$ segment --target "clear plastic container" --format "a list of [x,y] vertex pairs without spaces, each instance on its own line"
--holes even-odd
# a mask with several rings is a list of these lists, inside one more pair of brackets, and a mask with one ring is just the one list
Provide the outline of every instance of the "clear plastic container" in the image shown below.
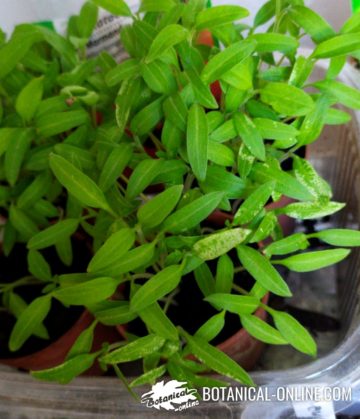
[[[4,367],[0,367],[0,418],[68,419],[83,418],[90,419],[170,417],[178,417],[171,412],[149,409],[133,400],[117,378],[79,378],[65,386],[36,381],[26,374]],[[303,366],[282,371],[258,371],[251,374],[257,385],[270,387],[276,390],[277,387],[315,383],[320,383],[330,386],[352,386],[353,402],[334,402],[335,412],[344,412],[352,414],[360,414],[360,309],[359,301],[360,291],[360,252],[356,249],[347,260],[338,266],[338,299],[341,315],[341,344],[327,355]],[[334,200],[347,203],[346,209],[340,212],[335,224],[341,227],[358,228],[360,220],[360,138],[359,134],[360,120],[360,112],[355,112],[351,123],[345,127],[330,127],[325,130],[320,140],[311,146],[310,159],[317,169],[334,186]],[[235,403],[201,402],[198,407],[187,410],[183,415],[194,417],[198,416],[216,418],[289,418],[296,417],[291,402]],[[340,77],[341,81],[350,85],[360,87],[360,73],[348,64]],[[317,69],[319,77],[323,71],[320,65]],[[149,390],[140,389],[139,394]]]

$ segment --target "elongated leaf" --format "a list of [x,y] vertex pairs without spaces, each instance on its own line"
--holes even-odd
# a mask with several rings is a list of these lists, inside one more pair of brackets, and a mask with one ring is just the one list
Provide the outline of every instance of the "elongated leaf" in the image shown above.
[[212,141],[221,143],[232,139],[236,137],[237,135],[237,131],[235,127],[234,121],[233,119],[229,119],[229,120],[225,122],[221,125],[211,133],[210,138]]
[[360,50],[360,33],[354,34],[345,34],[336,36],[319,44],[311,56],[318,59],[323,58],[330,58],[347,55]]
[[225,311],[223,311],[213,316],[208,320],[196,331],[195,336],[196,337],[203,339],[208,342],[209,342],[217,336],[221,331],[224,327],[225,323]]
[[238,64],[249,56],[255,49],[256,45],[254,41],[246,40],[235,43],[210,59],[202,72],[201,77],[206,83],[211,83],[215,81],[220,79],[222,75],[228,71],[233,67]]
[[131,16],[132,14],[130,9],[126,2],[123,0],[92,0],[97,6],[101,7],[109,12],[114,15],[119,16]]
[[31,80],[22,90],[17,97],[15,106],[18,113],[23,119],[25,122],[29,122],[33,118],[40,103],[42,98],[43,92],[43,77],[39,77]]
[[161,164],[161,160],[157,159],[147,159],[139,163],[130,177],[126,193],[126,197],[129,199],[134,199],[138,195],[148,186],[149,186],[158,173]]
[[203,106],[208,109],[217,109],[219,105],[218,104],[209,87],[202,81],[200,77],[195,70],[188,69],[187,75],[191,83],[194,93],[194,95],[199,104]]
[[269,182],[262,185],[255,190],[244,202],[236,213],[234,217],[234,222],[237,224],[245,224],[251,221],[264,207],[267,202],[274,191],[275,187],[275,182]]
[[23,129],[19,129],[12,132],[11,139],[8,144],[5,155],[4,168],[5,176],[11,186],[15,185],[18,179],[23,162],[26,154],[29,149],[33,135],[32,130]]
[[175,233],[179,233],[192,228],[197,225],[213,212],[220,202],[223,197],[223,192],[213,192],[199,198],[178,210],[166,219],[163,225],[163,230]]
[[137,113],[132,120],[130,127],[132,132],[140,136],[148,134],[149,132],[153,130],[163,117],[163,113],[162,104],[164,98],[160,97],[153,102],[146,106]]
[[351,250],[345,249],[330,249],[332,250],[327,250],[311,252],[308,252],[293,256],[287,258],[276,262],[277,263],[287,267],[291,270],[297,272],[308,272],[316,270],[330,266],[339,262],[346,258],[349,254]]
[[314,67],[314,63],[311,59],[303,57],[304,56],[299,56],[296,61],[289,78],[289,84],[290,84],[297,87],[302,87],[305,82],[306,82],[312,71]]
[[263,140],[260,133],[250,118],[245,115],[241,113],[236,113],[234,116],[234,123],[238,134],[241,138],[247,147],[254,156],[261,160],[265,160],[265,148]]
[[175,208],[181,196],[183,189],[183,185],[175,185],[166,190],[158,195],[154,198],[147,202],[139,208],[138,213],[138,218],[141,224],[147,228],[151,228],[155,227],[163,222],[167,217]]
[[309,333],[297,320],[287,313],[276,311],[272,311],[271,314],[273,318],[276,327],[284,338],[293,346],[298,350],[302,352],[310,355],[315,356],[317,351],[316,344],[314,340]]
[[186,28],[180,25],[174,24],[170,24],[161,30],[157,35],[151,44],[149,52],[147,56],[146,61],[149,63],[164,54],[168,49],[181,42],[188,36],[188,32]]
[[22,193],[19,197],[17,203],[18,207],[22,209],[24,208],[28,208],[32,206],[44,196],[48,191],[51,185],[51,176],[48,175],[50,174],[45,172],[36,177],[36,178]]
[[292,137],[296,137],[299,133],[297,129],[290,125],[268,119],[262,118],[257,118],[253,120],[253,121],[257,129],[260,133],[263,138],[269,140],[273,139],[274,140],[287,140]]
[[97,303],[96,302],[95,307],[91,306],[89,308],[99,322],[103,324],[111,326],[125,324],[137,318],[137,314],[131,311],[129,303],[124,301],[108,301]]
[[272,243],[265,248],[264,252],[267,256],[276,255],[285,255],[289,253],[292,253],[299,250],[305,250],[309,245],[306,234],[301,233],[297,233],[290,236]]
[[237,363],[222,352],[205,341],[205,340],[198,337],[192,337],[186,333],[183,332],[187,341],[192,354],[211,369],[218,373],[229,377],[245,385],[253,385],[253,382],[249,375]]
[[304,29],[306,33],[310,35],[314,42],[319,43],[325,41],[331,37],[335,36],[335,32],[333,28],[323,18],[310,8],[302,6],[296,6],[291,8],[289,13],[292,20],[298,25]]
[[208,156],[209,160],[221,166],[230,167],[234,165],[235,161],[235,157],[234,153],[231,148],[219,143],[213,141],[209,141],[208,146]]
[[141,67],[141,73],[144,80],[148,86],[151,90],[157,93],[165,94],[169,94],[176,90],[176,80],[172,71],[170,67],[159,59],[151,62],[152,63],[143,64]]
[[119,259],[115,264],[108,265],[103,268],[101,272],[107,275],[114,276],[118,276],[125,273],[138,269],[139,267],[146,266],[151,262],[154,256],[154,244],[150,243],[137,247],[122,255]]
[[131,158],[133,153],[132,148],[129,144],[121,144],[121,146],[115,148],[109,155],[102,169],[99,180],[99,186],[102,191],[106,192],[116,181],[122,173],[129,162]]
[[136,293],[131,300],[130,306],[132,310],[137,312],[149,306],[175,289],[180,281],[182,273],[182,266],[172,265],[162,270],[151,278],[143,285],[140,288]]
[[313,84],[318,88],[323,91],[330,94],[335,97],[338,102],[350,108],[355,109],[360,109],[360,94],[359,90],[341,83],[334,80],[324,80]]
[[9,341],[9,349],[14,352],[20,349],[27,340],[33,333],[43,321],[47,315],[50,309],[51,305],[51,295],[45,295],[47,296],[40,297],[32,301],[26,308],[22,313],[18,319],[11,333]]
[[88,113],[84,110],[76,110],[72,111],[64,112],[59,112],[46,114],[36,119],[36,125],[38,132],[40,136],[46,138],[54,136],[65,132],[72,129],[86,124],[90,121]]
[[202,10],[196,17],[196,27],[198,30],[203,29],[210,29],[222,25],[230,23],[248,16],[249,12],[245,8],[238,6],[225,5],[223,6],[217,6]]
[[222,309],[236,314],[249,314],[254,312],[258,308],[259,304],[259,300],[254,297],[234,295],[232,294],[211,294],[204,299],[218,309]]
[[288,343],[280,333],[280,332],[256,316],[254,315],[247,315],[245,314],[240,316],[241,323],[245,330],[252,336],[261,341],[269,344],[278,345],[283,345]]
[[330,202],[326,203],[320,201],[318,202],[304,202],[291,204],[280,210],[279,212],[283,213],[293,218],[302,219],[315,219],[327,216],[335,213],[339,211],[344,208],[345,204],[341,203],[334,202]]
[[134,77],[140,74],[140,67],[138,59],[128,59],[118,65],[112,69],[106,74],[105,79],[107,85],[111,87],[115,86],[119,84],[123,81]]
[[79,32],[80,37],[85,38],[90,38],[94,30],[98,20],[98,9],[95,4],[88,1],[82,6],[77,22],[77,28]]
[[64,363],[53,368],[48,369],[39,371],[32,371],[31,374],[34,377],[40,380],[53,381],[57,382],[61,384],[67,384],[79,375],[88,370],[93,364],[97,355],[96,353],[94,354],[85,354],[76,356],[73,358],[64,362]]
[[286,35],[273,33],[261,33],[250,36],[250,39],[252,39],[256,42],[256,46],[255,51],[262,53],[269,53],[273,52],[278,51],[285,53],[291,53],[295,51],[298,47],[299,43],[296,39]]
[[238,228],[227,230],[212,234],[197,242],[193,247],[194,251],[201,259],[206,260],[211,260],[216,258],[228,252],[232,249],[237,246],[245,240],[252,231],[244,229]]
[[110,208],[101,189],[97,186],[95,182],[62,157],[51,153],[50,158],[50,167],[58,180],[72,195],[84,205],[107,210]]
[[327,243],[331,245],[338,246],[352,247],[353,246],[360,246],[360,231],[347,229],[331,229],[323,231],[313,234],[312,237],[316,237]]
[[133,229],[127,228],[123,228],[118,231],[110,236],[102,246],[96,253],[90,262],[88,268],[88,272],[98,272],[105,268],[109,265],[116,263],[133,245],[135,241],[135,233]]
[[51,270],[49,265],[41,253],[35,250],[31,250],[28,254],[28,264],[30,273],[39,279],[46,282],[51,281],[52,277]]
[[265,103],[270,105],[279,113],[289,116],[302,116],[312,111],[314,104],[310,96],[300,89],[294,86],[283,83],[268,83],[261,92],[261,100]]
[[261,221],[255,232],[249,241],[249,243],[258,243],[266,239],[273,234],[273,233],[278,225],[278,229],[282,227],[280,226],[279,228],[278,224],[278,220],[274,212],[271,211],[266,213],[266,214]]
[[261,255],[259,251],[246,246],[239,246],[237,249],[238,256],[240,261],[244,267],[263,287],[277,295],[284,296],[290,296],[292,295],[286,283],[277,271],[265,257]]
[[172,123],[177,128],[182,131],[186,131],[187,123],[187,118],[188,110],[186,105],[182,97],[177,92],[168,97],[163,103],[163,108],[166,119]]
[[98,322],[94,321],[91,326],[84,330],[78,337],[68,353],[66,359],[68,360],[77,356],[89,353],[91,350],[93,345],[94,335],[94,330]]
[[107,364],[115,365],[119,363],[132,361],[143,358],[149,355],[158,351],[165,344],[165,339],[159,336],[153,334],[143,337],[137,339],[132,342],[101,357],[101,361]]
[[326,116],[325,114],[324,123],[327,125],[342,125],[347,123],[351,121],[351,115],[346,112],[333,108],[329,108],[331,109],[328,109]]
[[167,366],[163,365],[161,366],[153,369],[149,371],[148,371],[135,379],[130,383],[130,387],[134,387],[141,386],[147,384],[152,384],[165,374],[166,370],[166,367]]
[[112,296],[116,290],[119,284],[119,280],[109,277],[103,277],[84,282],[80,284],[58,289],[53,292],[53,296],[64,304],[67,305],[79,305],[79,306],[92,304],[108,298]]
[[201,181],[206,178],[208,151],[208,131],[207,122],[204,109],[200,106],[195,104],[189,110],[187,130],[187,150],[190,163],[195,176]]
[[159,304],[155,303],[139,311],[139,315],[142,320],[152,332],[159,336],[161,336],[168,340],[173,341],[178,341],[178,331],[167,315],[163,311]]
[[202,188],[206,191],[219,191],[223,192],[225,197],[229,199],[238,199],[242,197],[245,190],[245,182],[237,176],[232,173],[228,172],[225,168],[214,166],[209,166],[206,181],[201,184]]
[[13,205],[10,208],[9,217],[11,224],[15,230],[19,233],[27,240],[32,239],[30,238],[38,233],[38,227],[30,217],[22,210]]
[[43,230],[32,237],[28,244],[28,248],[32,250],[39,250],[51,246],[64,239],[73,235],[77,229],[79,224],[79,219],[68,219],[66,220],[60,221],[44,230]]
[[360,31],[360,13],[358,12],[356,12],[346,21],[341,29],[341,33],[355,33]]
[[216,274],[215,289],[215,293],[230,293],[232,288],[234,277],[234,267],[233,263],[231,259],[228,255],[222,255],[219,259],[217,265]]

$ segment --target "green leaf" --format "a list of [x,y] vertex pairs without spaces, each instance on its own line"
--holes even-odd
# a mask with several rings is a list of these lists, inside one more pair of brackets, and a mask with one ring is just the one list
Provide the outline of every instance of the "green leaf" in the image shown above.
[[110,208],[103,193],[93,180],[79,170],[72,164],[59,155],[51,154],[49,158],[51,168],[57,179],[74,197],[84,205],[107,210]]
[[133,152],[131,145],[127,144],[122,144],[118,147],[115,147],[113,151],[109,155],[105,163],[102,168],[98,183],[101,190],[104,192],[108,191],[111,187],[117,180],[120,176],[131,159]]
[[227,376],[245,385],[253,385],[253,381],[250,377],[239,364],[230,358],[224,353],[211,345],[204,340],[198,337],[192,337],[185,332],[183,333],[188,343],[191,353],[202,362],[217,373]]
[[138,59],[127,59],[112,69],[106,74],[105,79],[106,83],[109,87],[113,87],[119,85],[122,81],[130,79],[140,75],[140,65]]
[[11,224],[14,228],[19,233],[27,240],[38,233],[38,227],[30,217],[23,211],[13,205],[10,208],[9,217]]
[[179,283],[182,275],[182,266],[178,265],[171,265],[153,276],[143,285],[140,288],[132,298],[130,304],[131,310],[138,312],[152,304],[175,289]]
[[230,293],[232,288],[234,277],[234,267],[233,263],[231,259],[228,255],[222,255],[218,260],[216,274],[215,289],[215,293]]
[[132,16],[131,10],[127,4],[124,0],[92,0],[97,6],[101,7],[109,12],[114,15],[119,16]]
[[253,120],[253,121],[257,130],[259,131],[262,137],[267,140],[288,140],[289,138],[296,137],[299,133],[299,131],[291,125],[290,125],[269,119],[261,118],[257,118]]
[[91,2],[87,1],[82,7],[76,23],[77,23],[77,27],[79,34],[81,38],[90,38],[96,26],[98,19],[98,8]]
[[324,196],[330,198],[332,197],[332,193],[330,185],[326,181],[320,177],[311,164],[305,159],[299,158],[301,157],[294,156],[293,161],[293,165],[294,173],[296,177],[314,196],[319,198]]
[[202,72],[201,77],[206,83],[211,83],[215,81],[220,79],[222,75],[238,64],[245,59],[250,56],[255,49],[256,43],[250,40],[246,40],[244,41],[240,41],[233,44],[211,58],[207,64]]
[[276,263],[285,266],[289,269],[296,272],[308,272],[313,271],[327,267],[337,263],[341,261],[346,258],[349,254],[351,250],[345,249],[333,249],[329,250],[302,253],[297,255],[291,256],[285,259],[276,261]]
[[275,16],[275,11],[276,13],[275,6],[275,1],[271,0],[263,4],[260,8],[255,16],[254,21],[254,25],[255,27],[260,26],[266,23]]
[[39,77],[31,80],[21,91],[18,96],[16,100],[15,107],[18,114],[22,117],[25,122],[29,122],[34,116],[41,101],[43,93],[43,77]]
[[72,265],[73,259],[73,255],[71,237],[66,237],[55,243],[55,248],[58,255],[63,264],[69,267]]
[[27,340],[42,323],[49,311],[51,306],[51,295],[45,295],[47,296],[40,297],[32,301],[26,308],[22,313],[18,319],[11,333],[9,341],[9,349],[14,352],[20,349]]
[[75,285],[57,289],[57,290],[52,293],[53,297],[57,299],[66,305],[86,306],[101,301],[110,297],[114,294],[119,284],[119,280],[109,277],[101,277]]
[[28,260],[29,272],[37,278],[41,280],[46,282],[51,281],[52,277],[51,270],[49,265],[41,253],[35,250],[30,250],[28,254]]
[[244,143],[242,143],[239,148],[237,165],[239,174],[242,179],[246,179],[250,173],[254,163],[255,159],[255,157],[251,154],[250,150],[246,147]]
[[125,324],[137,318],[137,314],[131,311],[129,303],[124,301],[108,301],[97,303],[95,305],[95,307],[91,306],[89,308],[99,322],[105,325],[114,326],[118,325]]
[[336,34],[334,30],[328,23],[328,22],[314,11],[308,7],[300,6],[295,6],[290,9],[289,14],[292,20],[304,30],[312,39],[315,43],[319,43],[327,40],[332,37]]
[[270,211],[265,214],[265,215],[262,219],[259,225],[249,241],[249,243],[258,243],[266,239],[273,234],[274,231],[278,225],[278,220],[274,212]]
[[144,80],[148,86],[151,90],[157,93],[164,94],[169,94],[176,90],[177,86],[175,77],[170,66],[158,59],[146,64],[144,63],[141,67],[141,73]]
[[215,338],[221,332],[225,325],[225,311],[223,311],[213,316],[208,320],[195,332],[195,336],[209,342]]
[[313,110],[314,104],[310,96],[299,88],[285,83],[268,83],[261,91],[261,100],[265,103],[271,105],[278,113],[288,116],[300,116],[305,115]]
[[172,0],[142,0],[141,3],[140,11],[145,12],[166,12],[170,10],[174,7],[176,3]]
[[110,265],[114,264],[121,259],[126,252],[134,245],[135,239],[135,233],[133,229],[127,228],[123,228],[118,231],[110,236],[97,252],[91,260],[88,267],[88,272],[99,272],[106,268]]
[[202,263],[194,269],[194,273],[196,282],[199,288],[204,296],[207,296],[214,293],[215,287],[215,282],[211,271],[209,267],[206,263]]
[[32,207],[37,202],[46,194],[51,186],[51,177],[48,172],[44,172],[35,178],[35,179],[21,194],[18,199],[17,204],[20,209]]
[[330,229],[328,230],[322,231],[311,235],[311,237],[315,237],[323,241],[328,244],[336,246],[349,247],[356,246],[360,246],[360,231],[347,229]]
[[282,336],[279,331],[274,328],[264,321],[254,315],[247,315],[245,314],[240,316],[241,323],[244,328],[250,335],[259,340],[266,343],[276,345],[283,345],[288,343]]
[[176,185],[167,189],[140,207],[138,211],[138,218],[140,223],[145,227],[149,228],[153,228],[162,223],[174,209],[179,201],[183,190],[183,185]]
[[69,352],[67,353],[66,360],[69,360],[80,355],[87,354],[91,351],[93,345],[94,337],[94,330],[98,322],[94,321],[91,326],[85,329],[77,338],[75,342],[72,346]]
[[72,129],[86,124],[90,122],[89,114],[84,110],[76,110],[72,111],[64,112],[48,113],[41,116],[36,119],[36,125],[38,132],[41,137],[46,138],[54,136],[63,133]]
[[234,217],[234,223],[239,225],[248,223],[255,218],[256,215],[262,210],[274,191],[275,187],[275,182],[269,182],[260,186],[252,193],[249,196],[242,204],[236,213]]
[[228,24],[243,18],[247,17],[250,13],[245,8],[238,6],[225,5],[223,6],[217,6],[205,9],[199,12],[196,17],[196,26],[197,30],[206,29],[210,29],[222,25]]
[[139,315],[142,320],[152,332],[159,336],[161,336],[168,340],[173,341],[178,341],[178,330],[164,312],[160,305],[156,303],[150,305],[143,309],[138,312]]
[[346,112],[333,108],[329,108],[324,118],[324,123],[327,125],[341,125],[346,124],[352,120],[351,115]]
[[163,230],[173,233],[179,233],[190,229],[196,226],[213,212],[219,204],[223,197],[223,192],[212,192],[199,198],[178,210],[166,219],[163,225]]
[[109,265],[105,268],[103,268],[102,273],[111,276],[118,276],[124,273],[136,270],[140,267],[145,266],[151,262],[154,256],[155,248],[153,243],[148,244],[142,245],[131,250],[120,257],[118,261],[114,264]]
[[234,116],[234,123],[238,134],[241,138],[247,147],[254,156],[261,160],[265,160],[265,148],[263,140],[260,133],[254,124],[251,119],[244,114],[240,113],[236,113]]
[[15,185],[18,179],[23,162],[26,155],[30,147],[33,134],[33,130],[23,129],[13,130],[13,132],[5,154],[4,168],[5,176],[11,186]]
[[233,119],[229,119],[229,120],[225,122],[212,132],[210,136],[210,140],[216,142],[222,143],[237,137],[237,132],[234,124],[234,120]]
[[161,160],[157,159],[147,159],[140,162],[136,167],[129,180],[126,193],[126,197],[129,199],[133,199],[146,189],[146,187],[150,185],[158,173],[161,164]]
[[73,235],[76,231],[78,229],[79,221],[78,219],[66,219],[68,220],[59,221],[55,224],[38,233],[32,237],[28,243],[28,248],[32,250],[39,250],[44,248],[49,247],[64,239]]
[[260,302],[257,298],[248,296],[243,296],[228,294],[218,293],[220,294],[213,294],[206,297],[205,300],[214,306],[215,308],[228,311],[232,313],[239,314],[249,314],[254,312],[258,307]]
[[159,57],[169,50],[168,49],[185,40],[188,35],[188,30],[184,27],[180,25],[176,24],[170,24],[164,28],[157,34],[150,47],[149,52],[146,58],[146,62],[149,63]]
[[165,338],[152,334],[137,339],[128,344],[109,353],[105,355],[100,358],[101,362],[106,364],[115,365],[119,363],[126,362],[134,361],[145,357],[160,350],[165,342]]
[[211,260],[217,258],[222,255],[229,252],[232,249],[237,246],[241,243],[248,237],[251,232],[252,231],[244,229],[238,228],[233,228],[235,229],[226,230],[212,234],[200,240],[193,246],[193,250],[194,250],[197,256],[204,260]]
[[323,80],[314,84],[314,86],[327,93],[331,95],[340,103],[350,108],[355,109],[360,109],[360,92],[356,89],[334,80]]
[[189,110],[187,130],[187,151],[190,164],[195,176],[201,181],[206,178],[208,151],[208,132],[207,121],[204,109],[195,103]]
[[299,46],[299,42],[294,38],[287,35],[280,34],[274,33],[258,33],[260,34],[251,35],[250,39],[254,40],[256,42],[256,46],[255,51],[262,53],[269,53],[273,52],[278,51],[282,52],[286,54],[295,52]]
[[188,110],[185,103],[183,99],[179,93],[175,93],[168,97],[163,103],[163,108],[166,119],[172,123],[177,128],[182,131],[186,131]]
[[280,240],[271,243],[265,248],[264,253],[269,257],[273,255],[284,255],[295,252],[299,250],[305,250],[309,245],[306,234],[301,233],[297,233],[290,236]]
[[152,384],[154,383],[161,377],[165,374],[167,369],[165,365],[162,365],[162,366],[152,369],[141,375],[135,379],[130,383],[130,387],[133,388],[133,387],[142,386],[146,384]]
[[0,156],[1,156],[5,153],[8,148],[9,144],[12,142],[12,138],[14,138],[19,133],[18,129],[14,128],[0,128]]
[[64,362],[64,363],[55,367],[39,371],[32,371],[31,374],[34,377],[40,380],[53,381],[57,382],[61,384],[66,384],[89,369],[93,364],[97,355],[97,353],[93,354],[85,354],[76,356],[73,358]]
[[189,69],[186,74],[192,86],[195,98],[199,103],[201,105],[208,109],[217,109],[219,106],[212,93],[209,87],[202,81],[200,77],[195,70]]
[[141,84],[141,79],[139,78],[132,79],[126,80],[122,83],[120,88],[119,93],[116,99],[116,110],[115,115],[117,124],[122,134],[124,132],[128,122],[132,108],[136,99],[140,94]]
[[346,21],[341,29],[340,33],[356,33],[360,31],[360,15],[359,11],[357,11]]
[[334,37],[319,44],[313,53],[312,57],[317,59],[326,58],[330,58],[347,55],[360,50],[360,33],[354,34],[348,34],[338,35]]
[[314,67],[314,61],[308,58],[302,56],[298,56],[296,60],[289,78],[289,84],[299,88],[302,87],[309,77]]
[[230,167],[234,165],[235,161],[235,157],[234,153],[231,148],[219,143],[213,141],[209,141],[208,146],[208,156],[209,160],[221,166]]
[[272,310],[271,313],[276,327],[284,338],[294,347],[301,352],[314,356],[316,355],[317,350],[315,341],[309,333],[297,320],[287,313]]
[[237,176],[232,173],[228,172],[225,168],[214,166],[209,166],[206,181],[200,184],[204,191],[218,191],[223,193],[227,199],[238,199],[242,197],[245,190],[245,182]]
[[321,201],[317,202],[303,202],[290,204],[284,208],[278,211],[290,217],[298,219],[316,219],[330,215],[335,213],[339,211],[344,208],[345,204],[336,202],[329,202],[325,203]]
[[160,121],[163,117],[163,113],[162,104],[164,98],[160,97],[153,102],[146,106],[137,113],[132,120],[130,126],[132,133],[133,133],[139,136],[145,135],[152,131]]
[[286,283],[277,271],[265,257],[261,255],[259,251],[246,246],[239,246],[237,249],[238,256],[240,261],[244,267],[263,287],[277,295],[288,297],[292,295]]

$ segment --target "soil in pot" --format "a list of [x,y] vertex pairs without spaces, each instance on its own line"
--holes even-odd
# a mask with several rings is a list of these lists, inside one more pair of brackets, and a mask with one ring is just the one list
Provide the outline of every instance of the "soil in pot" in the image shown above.
[[[84,310],[80,307],[71,307],[67,308],[57,301],[53,299],[50,312],[44,322],[44,324],[50,335],[50,340],[45,340],[32,336],[23,346],[20,350],[14,353],[8,350],[8,342],[10,334],[16,321],[12,315],[4,310],[0,311],[0,357],[1,359],[22,357],[40,351],[59,339],[62,336],[77,322]],[[73,239],[74,263],[69,267],[65,266],[58,257],[54,247],[43,250],[43,254],[50,265],[53,274],[62,274],[80,272],[84,272],[91,258],[91,254],[85,243],[81,240]],[[27,251],[25,245],[20,244],[16,244],[9,257],[5,257],[2,253],[0,256],[0,283],[11,283],[22,277],[29,275],[27,268]],[[44,286],[41,284],[17,287],[14,291],[28,303],[41,295],[41,291]]]

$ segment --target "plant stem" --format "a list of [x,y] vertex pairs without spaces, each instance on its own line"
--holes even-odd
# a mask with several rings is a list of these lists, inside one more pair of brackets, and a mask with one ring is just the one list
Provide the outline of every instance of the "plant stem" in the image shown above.
[[164,148],[162,144],[158,138],[152,133],[149,133],[149,136],[153,143],[157,149],[157,150],[162,151],[164,150]]
[[279,27],[281,19],[281,0],[276,0],[276,6],[274,29],[275,34],[277,32],[278,32]]
[[238,267],[234,269],[234,273],[237,273],[242,272],[246,269],[243,267]]
[[0,287],[2,287],[4,288],[0,290],[0,292],[4,292],[9,291],[19,286],[26,285],[32,285],[41,283],[43,282],[38,280],[33,276],[26,276],[10,284],[0,284]]
[[136,401],[140,401],[139,397],[133,390],[129,385],[125,377],[117,365],[113,365],[113,367],[117,376],[123,383],[129,392]]
[[163,312],[166,314],[170,306],[173,302],[174,301],[174,297],[178,294],[179,290],[177,289],[176,289],[167,297],[163,310]]
[[249,291],[248,293],[246,290],[239,286],[235,284],[234,285],[233,283],[232,288],[241,294],[245,295],[249,295]]
[[192,184],[195,179],[195,176],[191,173],[190,172],[187,176],[185,181],[183,193],[187,193],[186,192],[191,189]]

